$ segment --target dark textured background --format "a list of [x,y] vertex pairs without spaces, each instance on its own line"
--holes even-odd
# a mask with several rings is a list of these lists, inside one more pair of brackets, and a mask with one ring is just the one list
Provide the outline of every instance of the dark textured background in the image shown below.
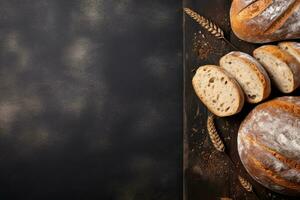
[[77,199],[91,200],[96,199],[144,200],[181,199],[182,189],[181,173],[182,131],[182,25],[181,0],[158,0],[154,1],[124,0],[107,1],[103,0],[0,0],[0,153],[0,199],[44,200]]

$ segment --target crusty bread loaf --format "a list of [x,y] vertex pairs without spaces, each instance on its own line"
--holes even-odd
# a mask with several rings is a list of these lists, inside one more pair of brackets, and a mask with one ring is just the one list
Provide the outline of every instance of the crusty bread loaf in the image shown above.
[[248,173],[257,181],[266,187],[274,191],[285,194],[294,195],[300,195],[300,96],[295,97],[281,97],[259,105],[248,115],[239,128],[237,141],[238,147],[238,152],[241,160]]
[[299,64],[295,58],[279,48],[278,46],[272,45],[264,45],[254,50],[253,54],[256,59],[264,66],[270,77],[280,91],[284,93],[288,93],[292,92],[299,86],[300,80],[300,68]]
[[233,0],[230,11],[230,17],[231,25],[232,29],[236,36],[243,40],[250,42],[257,43],[263,43],[287,39],[291,39],[300,38],[300,0]]
[[242,109],[244,102],[244,95],[238,83],[223,69],[217,66],[211,65],[206,65],[198,68],[194,77],[193,78],[192,83],[195,91],[197,95],[200,99],[210,111],[216,115],[221,117],[228,116],[238,113]]
[[285,51],[291,55],[295,58],[296,58],[299,63],[300,63],[300,43],[294,42],[282,42],[278,44],[281,49]]
[[244,92],[246,97],[246,100],[251,103],[257,103],[263,100],[268,97],[271,91],[271,85],[270,80],[267,73],[261,65],[256,59],[246,53],[234,51],[227,54],[220,59],[220,66],[224,69],[237,80]]

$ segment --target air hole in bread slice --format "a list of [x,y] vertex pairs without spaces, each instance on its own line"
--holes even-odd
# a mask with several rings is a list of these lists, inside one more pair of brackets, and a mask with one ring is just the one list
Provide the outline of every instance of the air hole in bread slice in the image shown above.
[[[231,52],[221,58],[220,62],[220,66],[223,68],[236,79],[242,88],[246,96],[247,101],[251,103],[257,103],[261,101],[268,96],[265,93],[265,89],[266,85],[263,81],[261,77],[267,77],[267,73],[265,72],[263,68],[254,58],[247,54],[240,52]],[[270,85],[267,86],[270,87]]]
[[[235,82],[231,77],[230,79],[230,75],[221,68],[217,66],[210,65],[206,65],[199,68],[193,78],[193,86],[197,95],[200,99],[207,107],[211,112],[219,116],[229,116],[234,114],[240,111],[244,102],[244,97],[241,89],[237,82]],[[209,70],[212,76],[208,76],[208,72]]]
[[296,42],[282,42],[278,44],[279,47],[290,55],[293,56],[300,64],[300,43]]
[[214,83],[215,77],[213,77],[209,79],[209,83]]
[[274,55],[270,52],[266,50],[262,49],[256,49],[254,52],[254,56],[259,59],[263,66],[264,66],[273,82],[281,92],[285,93],[289,93],[293,91],[294,89],[294,76],[291,69],[290,68],[287,63],[286,63],[282,60]]
[[256,97],[256,95],[252,95],[248,94],[247,96],[251,99],[255,99]]

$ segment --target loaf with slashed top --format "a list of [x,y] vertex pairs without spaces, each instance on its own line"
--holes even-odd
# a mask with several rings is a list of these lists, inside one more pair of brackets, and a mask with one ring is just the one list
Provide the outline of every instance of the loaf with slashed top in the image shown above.
[[300,0],[233,0],[230,11],[230,20],[232,29],[236,36],[242,40],[254,43],[263,43],[282,40],[300,38]]
[[277,192],[290,195],[300,195],[300,96],[287,96],[275,99],[259,105],[252,110],[242,123],[239,129],[237,140],[239,156],[244,166],[250,175],[257,181],[266,187]]

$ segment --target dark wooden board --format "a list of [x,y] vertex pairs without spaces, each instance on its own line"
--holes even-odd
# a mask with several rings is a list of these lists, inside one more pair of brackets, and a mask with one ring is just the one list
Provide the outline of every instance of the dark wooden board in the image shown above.
[[[281,195],[271,191],[259,184],[248,175],[241,163],[238,154],[236,141],[237,131],[241,122],[255,105],[250,105],[246,103],[241,113],[234,116],[222,118],[215,118],[216,126],[226,146],[226,154],[216,151],[212,145],[207,134],[206,123],[208,111],[202,103],[197,98],[192,87],[191,81],[196,69],[201,65],[210,64],[217,64],[221,56],[235,49],[223,40],[216,39],[196,23],[188,16],[183,13],[184,49],[184,149],[184,199],[188,200],[211,199],[219,199],[222,197],[228,197],[234,199],[257,199],[253,193],[246,192],[240,185],[236,176],[239,174],[249,180],[253,186],[255,191],[260,199],[278,199],[291,200],[300,198]],[[221,27],[225,33],[225,37],[239,50],[251,54],[254,49],[260,45],[244,42],[235,37],[230,28],[229,14],[230,4],[230,0],[183,0],[183,7],[188,7],[200,14],[211,20]],[[275,97],[284,96],[276,88],[272,88],[272,93],[268,100]],[[235,166],[229,161],[227,154],[230,156]],[[299,90],[290,95],[299,95]]]

